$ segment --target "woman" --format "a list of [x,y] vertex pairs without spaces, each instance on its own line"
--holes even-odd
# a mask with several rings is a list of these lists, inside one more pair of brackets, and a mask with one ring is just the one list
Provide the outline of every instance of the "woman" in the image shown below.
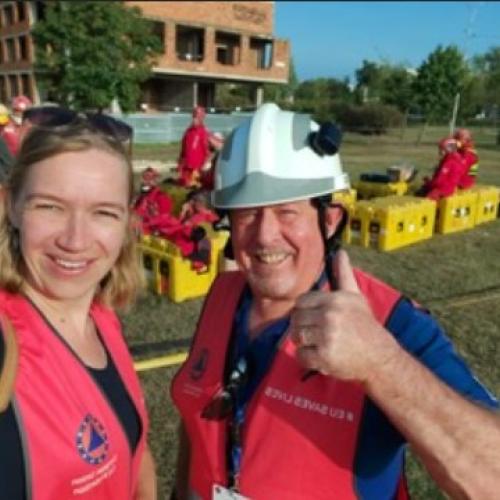
[[6,409],[0,408],[0,496],[14,500],[29,498],[40,500],[77,498],[84,499],[154,499],[156,494],[154,466],[146,441],[148,425],[143,396],[113,308],[128,306],[136,295],[141,279],[131,234],[130,205],[132,194],[132,171],[130,162],[120,140],[104,133],[98,122],[82,117],[62,126],[34,127],[26,136],[7,183],[5,205],[0,218],[0,314],[3,334],[0,338],[1,393],[7,392],[12,381]]

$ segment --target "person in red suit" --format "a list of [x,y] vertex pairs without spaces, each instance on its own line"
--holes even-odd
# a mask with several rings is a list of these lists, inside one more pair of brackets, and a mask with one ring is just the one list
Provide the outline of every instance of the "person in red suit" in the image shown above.
[[210,154],[209,145],[209,133],[204,124],[205,110],[202,106],[196,106],[193,111],[193,119],[191,124],[186,130],[182,138],[181,149],[177,167],[179,176],[179,184],[190,187],[199,185],[200,172]]
[[159,172],[149,166],[142,174],[142,178],[141,191],[134,204],[134,210],[140,219],[140,232],[143,234],[154,234],[178,225],[180,221],[171,214],[173,207],[173,201],[169,196],[158,187]]
[[459,180],[458,185],[459,189],[467,189],[471,187],[475,184],[478,173],[479,165],[479,160],[478,155],[475,149],[471,133],[468,129],[461,128],[456,130],[454,137],[457,141],[458,145],[458,151],[462,158],[464,165],[464,170]]
[[188,196],[187,201],[183,204],[180,215],[180,219],[184,225],[196,226],[205,222],[212,223],[218,221],[219,219],[218,215],[207,206],[206,194],[202,191],[193,191]]
[[[142,174],[141,192],[134,204],[134,211],[140,218],[139,232],[146,235],[150,234],[164,238],[175,244],[179,249],[182,256],[192,261],[192,268],[198,270],[204,268],[209,264],[210,252],[210,243],[206,235],[206,231],[198,225],[204,221],[211,221],[215,214],[210,212],[211,216],[193,207],[189,217],[185,214],[178,218],[172,214],[173,202],[171,198],[158,187],[159,172],[149,166]],[[201,202],[195,203],[190,202],[189,205],[196,205]]]
[[459,154],[457,141],[452,137],[446,137],[440,141],[438,145],[440,158],[440,162],[436,168],[431,179],[425,178],[424,184],[417,194],[435,200],[453,195],[458,185],[460,179],[464,171],[464,162],[461,155]]
[[191,192],[188,196],[187,201],[183,204],[179,218],[180,220],[180,227],[173,231],[166,237],[179,247],[183,256],[189,258],[193,263],[192,267],[197,270],[201,270],[210,264],[211,246],[210,240],[201,224],[205,222],[211,223],[215,222],[219,219],[218,215],[207,207],[206,194],[199,190]]
[[21,125],[22,121],[22,115],[25,110],[32,106],[31,100],[27,97],[23,95],[20,95],[13,98],[12,103],[12,110],[10,114],[9,121],[1,127],[0,135],[5,142],[10,153],[14,158],[17,154],[20,146],[22,129]]
[[214,188],[214,173],[215,167],[219,153],[224,144],[224,136],[219,132],[209,133],[209,145],[210,155],[201,171],[200,181],[202,189],[209,191]]

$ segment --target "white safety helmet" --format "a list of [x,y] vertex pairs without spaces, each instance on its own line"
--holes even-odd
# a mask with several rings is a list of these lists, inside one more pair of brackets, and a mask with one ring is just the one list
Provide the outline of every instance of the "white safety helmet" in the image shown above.
[[341,190],[350,189],[348,177],[342,170],[340,158],[337,152],[340,142],[340,132],[331,122],[320,126],[307,115],[281,110],[276,104],[266,103],[259,108],[250,119],[246,120],[237,127],[226,140],[216,166],[212,202],[215,207],[221,209],[229,209],[277,204],[317,197]]

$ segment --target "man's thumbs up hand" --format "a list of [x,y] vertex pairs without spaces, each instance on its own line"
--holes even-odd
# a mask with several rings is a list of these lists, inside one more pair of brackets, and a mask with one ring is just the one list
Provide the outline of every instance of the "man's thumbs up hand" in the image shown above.
[[361,293],[347,253],[343,250],[339,250],[334,261],[334,272],[339,289],[331,292],[313,291],[299,297],[291,314],[290,331],[291,338],[297,347],[297,356],[305,368],[318,371],[326,375],[332,375],[344,380],[353,380],[363,383],[369,378],[372,363],[380,362],[376,354],[379,344],[387,339],[387,333],[376,320],[367,302]]
[[347,291],[360,294],[360,291],[347,252],[344,250],[338,250],[334,263],[334,273],[337,280],[338,289],[341,291]]

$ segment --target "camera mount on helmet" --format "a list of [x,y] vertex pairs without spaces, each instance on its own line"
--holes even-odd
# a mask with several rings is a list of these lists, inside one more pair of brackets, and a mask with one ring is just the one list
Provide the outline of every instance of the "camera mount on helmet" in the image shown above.
[[320,156],[332,156],[336,154],[340,148],[342,137],[341,130],[336,125],[331,122],[325,122],[320,125],[319,131],[309,133],[308,141],[311,148]]

